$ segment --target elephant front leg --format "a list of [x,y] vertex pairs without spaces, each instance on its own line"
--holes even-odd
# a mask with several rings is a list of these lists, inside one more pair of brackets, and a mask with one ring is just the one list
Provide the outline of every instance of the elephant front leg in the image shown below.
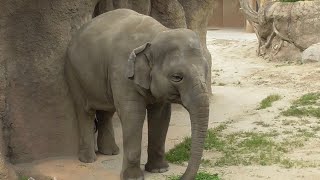
[[171,104],[167,103],[163,104],[156,104],[149,107],[148,108],[148,160],[146,165],[145,166],[145,170],[149,172],[158,173],[160,173],[168,171],[169,166],[166,160],[165,159],[165,142],[168,129],[171,115]]
[[140,167],[141,151],[142,132],[143,126],[144,121],[146,113],[146,107],[144,102],[126,101],[127,102],[121,103],[120,107],[117,111],[121,120],[123,136],[123,152],[124,150],[121,177],[122,180],[143,180],[144,176],[142,171]]
[[98,124],[98,136],[97,141],[98,147],[98,151],[103,154],[108,155],[115,155],[119,154],[119,149],[115,141],[114,133],[112,121],[112,117],[114,113],[115,112],[97,111],[96,116],[97,114]]
[[79,160],[86,163],[90,163],[95,162],[97,158],[95,153],[94,130],[94,111],[90,112],[86,112],[82,107],[78,107],[77,110],[77,114],[79,125],[78,123],[79,129]]

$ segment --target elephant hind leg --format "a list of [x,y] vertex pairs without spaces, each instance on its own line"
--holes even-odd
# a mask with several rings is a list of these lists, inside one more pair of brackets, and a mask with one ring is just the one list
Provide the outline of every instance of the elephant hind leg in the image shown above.
[[80,108],[77,108],[77,113],[79,125],[79,133],[80,137],[79,148],[79,160],[86,163],[90,163],[95,162],[97,158],[95,153],[94,130],[94,112],[87,112],[82,108],[78,107]]
[[98,147],[98,151],[103,154],[106,155],[115,155],[119,154],[119,148],[116,144],[114,134],[112,119],[114,112],[101,111],[97,111],[96,115],[97,117],[98,123],[97,121],[98,135],[97,141]]
[[148,107],[148,112],[147,110],[148,116],[148,160],[146,165],[145,166],[145,170],[149,172],[156,173],[160,173],[168,171],[169,166],[166,160],[165,159],[165,142],[168,129],[171,115],[171,104],[167,103],[163,104],[155,104]]
[[92,110],[88,111],[84,109],[85,105],[84,94],[79,82],[73,71],[69,62],[67,60],[65,68],[65,72],[66,78],[72,98],[73,99],[75,112],[78,123],[79,137],[79,160],[86,163],[90,163],[94,162],[97,158],[96,157],[95,151],[94,130],[94,119],[95,111]]

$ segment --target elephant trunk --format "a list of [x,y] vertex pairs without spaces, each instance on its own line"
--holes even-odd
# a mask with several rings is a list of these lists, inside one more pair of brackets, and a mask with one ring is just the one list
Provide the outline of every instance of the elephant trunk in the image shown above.
[[191,152],[189,161],[188,166],[186,171],[182,177],[182,180],[194,180],[200,165],[203,152],[205,139],[207,134],[209,114],[209,98],[207,90],[206,83],[201,82],[193,88],[191,95],[189,93],[189,103],[185,105],[188,110],[190,114],[191,125],[192,135]]

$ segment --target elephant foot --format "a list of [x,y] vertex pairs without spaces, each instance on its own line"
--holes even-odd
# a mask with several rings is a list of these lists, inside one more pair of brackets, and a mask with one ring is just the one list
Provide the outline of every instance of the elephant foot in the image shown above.
[[147,164],[145,166],[145,170],[152,173],[162,173],[168,171],[169,167],[168,163],[167,162],[163,160],[162,162],[147,162]]
[[139,167],[131,167],[129,168],[128,168],[124,171],[122,175],[121,180],[144,180],[144,175],[142,171]]
[[102,146],[98,146],[98,152],[102,153],[100,154],[109,155],[118,155],[119,153],[119,148],[118,146],[114,144],[115,145],[108,146],[106,145]]
[[95,152],[81,151],[80,151],[79,155],[79,159],[81,162],[88,163],[92,163],[96,161],[97,160],[97,156],[96,156]]

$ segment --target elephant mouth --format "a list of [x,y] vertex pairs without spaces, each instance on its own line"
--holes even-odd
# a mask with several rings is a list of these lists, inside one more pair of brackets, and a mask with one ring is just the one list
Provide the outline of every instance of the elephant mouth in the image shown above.
[[171,103],[175,103],[180,104],[182,103],[180,94],[172,94],[168,99]]

